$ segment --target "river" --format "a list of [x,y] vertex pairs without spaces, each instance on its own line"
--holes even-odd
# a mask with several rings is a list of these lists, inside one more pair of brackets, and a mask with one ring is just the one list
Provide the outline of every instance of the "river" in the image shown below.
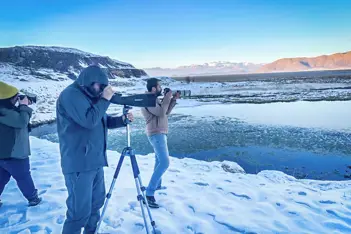
[[[259,104],[205,104],[188,100],[181,100],[179,107],[175,108],[173,113],[170,117],[170,131],[168,136],[169,142],[169,150],[172,157],[182,158],[187,157],[207,161],[234,161],[244,168],[247,173],[257,173],[263,170],[279,170],[298,178],[328,180],[345,180],[351,178],[351,125],[350,121],[351,115],[350,101],[290,102]],[[136,119],[131,126],[131,136],[132,146],[137,154],[145,155],[153,152],[144,132],[144,123],[139,108],[133,108]],[[108,149],[120,152],[126,145],[126,128],[109,130]],[[33,129],[32,135],[55,142],[57,142],[56,125],[52,124]]]

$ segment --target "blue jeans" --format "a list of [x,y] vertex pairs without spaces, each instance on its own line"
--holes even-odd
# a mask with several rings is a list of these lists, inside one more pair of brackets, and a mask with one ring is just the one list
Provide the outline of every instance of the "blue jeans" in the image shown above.
[[154,171],[151,178],[148,186],[146,190],[146,195],[149,196],[154,196],[154,194],[157,188],[161,186],[162,176],[166,171],[168,168],[170,163],[169,160],[169,154],[167,142],[167,135],[165,134],[157,134],[155,135],[149,136],[149,141],[153,148],[155,153],[155,164]]

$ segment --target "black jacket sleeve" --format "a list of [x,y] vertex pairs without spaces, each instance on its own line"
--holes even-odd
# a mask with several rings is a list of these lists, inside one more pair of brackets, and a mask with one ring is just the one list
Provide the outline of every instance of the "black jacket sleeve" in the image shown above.
[[108,115],[107,118],[107,128],[109,129],[120,128],[126,126],[126,125],[123,121],[122,116],[118,117],[113,117]]

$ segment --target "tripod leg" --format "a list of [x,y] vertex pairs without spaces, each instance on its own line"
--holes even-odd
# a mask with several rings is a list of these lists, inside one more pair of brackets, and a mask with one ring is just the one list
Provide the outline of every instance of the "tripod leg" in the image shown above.
[[151,223],[154,233],[156,233],[155,226],[155,221],[153,221],[150,209],[148,203],[147,199],[145,197],[145,186],[144,188],[141,182],[141,180],[140,171],[137,163],[136,158],[133,152],[132,151],[130,156],[134,175],[134,177],[138,193],[138,199],[140,202],[140,204],[142,211],[144,219],[145,225],[147,228],[147,232],[148,230],[148,225],[147,225],[144,211],[143,207],[142,200],[144,200],[146,204],[146,206]]
[[139,181],[137,179],[139,172],[140,174],[137,164],[135,156],[132,151],[130,155],[133,172],[134,177],[137,191],[138,194],[137,199],[139,201],[142,213],[147,234],[149,234],[149,228],[146,220],[144,208],[143,203],[143,201],[145,201],[147,202],[145,198],[142,195],[139,183],[138,183]]
[[[154,233],[156,233],[155,226],[156,224],[152,217],[150,209],[148,204],[147,199],[145,199],[147,209],[149,217],[150,217],[151,223],[151,224],[153,228]],[[139,183],[141,188],[141,190],[143,194],[144,198],[146,198],[145,192],[146,189],[145,188],[142,183],[141,177],[139,172],[138,179]]]
[[110,197],[111,197],[114,186],[119,173],[124,159],[126,153],[126,149],[124,149],[121,155],[117,168],[116,168],[112,183],[111,184],[108,194],[106,196],[107,199],[106,200],[102,211],[101,216],[98,223],[95,233],[96,234],[97,234],[103,219],[105,212],[107,208]]

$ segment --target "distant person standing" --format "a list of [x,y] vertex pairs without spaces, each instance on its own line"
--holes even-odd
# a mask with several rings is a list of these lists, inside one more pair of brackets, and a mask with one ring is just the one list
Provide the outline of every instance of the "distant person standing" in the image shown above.
[[[148,137],[149,141],[153,148],[155,153],[155,164],[154,171],[146,191],[146,196],[148,203],[151,208],[159,208],[159,206],[156,202],[154,195],[155,191],[162,187],[162,175],[165,173],[169,166],[169,155],[167,139],[168,131],[168,117],[173,109],[177,103],[177,99],[181,96],[178,92],[173,96],[172,92],[170,89],[165,95],[162,101],[158,99],[158,102],[155,107],[149,107],[141,109],[143,115],[146,122],[146,133]],[[150,78],[147,82],[147,93],[152,93],[158,96],[162,96],[162,89],[160,84],[160,80],[155,78]]]
[[[26,96],[22,101],[18,98],[18,89],[5,83],[0,81],[0,197],[3,192],[6,185],[12,176],[16,181],[19,188],[23,195],[28,201],[28,206],[36,206],[43,200],[38,195],[37,189],[35,187],[30,171],[30,164],[29,155],[31,154],[30,150],[29,131],[29,124],[32,113],[33,110],[28,106],[30,102]],[[0,200],[0,206],[2,206],[2,202]],[[19,102],[18,106],[15,105]]]

